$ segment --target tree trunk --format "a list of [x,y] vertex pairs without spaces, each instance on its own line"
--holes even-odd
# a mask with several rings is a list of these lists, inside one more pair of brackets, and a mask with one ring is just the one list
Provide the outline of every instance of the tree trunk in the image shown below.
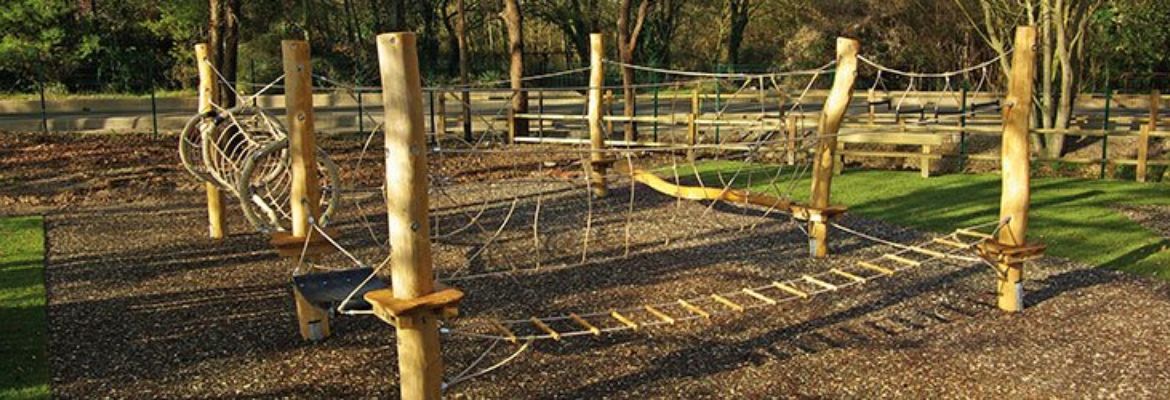
[[751,7],[750,0],[729,0],[728,4],[729,10],[729,29],[726,46],[726,57],[724,62],[733,66],[739,63],[739,53],[745,31],[750,19],[750,13]]
[[238,41],[240,0],[209,0],[209,24],[208,28],[209,36],[210,60],[212,64],[222,77],[217,97],[215,101],[219,107],[228,108],[235,106],[236,100],[234,89],[230,83],[236,81]]
[[[629,21],[632,0],[622,0],[618,16],[618,37],[619,57],[623,63],[632,65],[640,34],[644,25],[646,17],[653,4],[652,0],[641,0],[632,29]],[[636,92],[633,87],[635,80],[633,68],[623,67],[621,70],[624,99],[623,115],[628,118],[634,117],[636,112]],[[636,123],[631,120],[627,120],[624,125],[624,141],[632,142],[637,140],[637,132]]]
[[1051,4],[1052,0],[1041,0],[1041,13],[1039,27],[1042,57],[1041,76],[1042,87],[1039,105],[1040,111],[1039,115],[1041,128],[1052,128],[1053,124],[1052,112],[1053,108],[1053,86],[1055,78],[1052,37],[1053,23],[1053,13]]
[[[508,31],[510,62],[510,72],[511,88],[513,89],[512,106],[513,115],[528,112],[528,93],[523,90],[524,62],[524,53],[523,16],[518,0],[504,0],[504,10],[502,16]],[[517,137],[527,136],[529,124],[527,119],[521,119],[513,118],[512,134]]]
[[466,87],[470,82],[470,70],[468,62],[466,27],[466,9],[464,0],[456,0],[456,18],[455,29],[458,52],[458,57],[460,84],[465,87],[461,92],[461,100],[464,137],[464,141],[473,142],[471,131],[472,127],[470,103],[470,93]]

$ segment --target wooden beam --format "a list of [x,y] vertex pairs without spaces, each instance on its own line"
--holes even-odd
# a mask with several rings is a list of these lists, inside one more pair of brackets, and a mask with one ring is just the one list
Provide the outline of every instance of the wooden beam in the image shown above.
[[1136,180],[1143,183],[1147,181],[1149,152],[1149,144],[1150,132],[1157,130],[1160,102],[1160,92],[1156,90],[1151,93],[1150,102],[1149,120],[1148,124],[1141,127],[1140,135],[1138,141],[1138,161],[1136,169]]
[[[210,56],[207,44],[200,43],[195,46],[195,52],[199,77],[199,87],[198,112],[205,114],[213,111],[212,103],[218,95],[218,88],[217,79],[210,63]],[[212,182],[205,182],[204,186],[206,194],[209,229],[209,237],[216,240],[220,240],[224,238],[227,232],[224,214],[223,195],[217,185]],[[215,144],[203,139],[202,147],[210,146]]]
[[701,112],[698,89],[692,90],[691,105],[691,111],[687,118],[687,159],[692,162],[696,160],[697,155],[694,147],[697,143],[698,139],[698,130],[697,121]]
[[[591,68],[590,79],[590,86],[588,92],[588,121],[592,152],[590,158],[592,162],[603,161],[606,135],[602,125],[603,109],[603,87],[605,82],[604,67],[604,43],[603,34],[593,32],[590,36],[590,64]],[[604,173],[596,169],[591,169],[590,183],[593,195],[600,198],[606,196],[608,192]]]
[[770,305],[774,305],[777,304],[777,301],[758,292],[749,288],[744,288],[742,291],[746,294]]
[[[1004,103],[1004,121],[1001,150],[1002,158],[1001,162],[1002,188],[1000,219],[1008,224],[1000,229],[998,237],[999,243],[1012,246],[1021,246],[1025,244],[1030,200],[1030,188],[1029,127],[1033,105],[1033,83],[1035,72],[1034,48],[1036,40],[1036,27],[1026,26],[1016,28],[1014,48],[1008,95]],[[999,309],[1011,312],[1022,311],[1023,305],[1022,265],[1011,265],[1004,264],[997,266]]]
[[596,336],[599,336],[601,333],[600,329],[595,326],[583,318],[578,315],[574,313],[570,313],[569,316],[574,322],[583,327]]
[[883,267],[876,264],[864,261],[861,261],[857,263],[858,266],[878,272],[887,275],[892,275],[896,272],[894,270]]
[[830,272],[839,276],[861,283],[867,282],[867,279],[857,275],[835,268],[831,269],[830,268]]
[[678,302],[683,308],[691,312],[704,318],[710,318],[710,314],[704,310],[690,303],[685,300],[680,299]]
[[547,334],[556,341],[560,341],[561,337],[560,333],[556,331],[536,317],[533,317],[529,319],[536,327]]
[[806,281],[820,287],[833,291],[838,290],[837,286],[814,277],[809,275],[804,275],[802,278]]
[[518,339],[512,330],[495,320],[489,320],[489,324],[495,329],[501,333],[508,341],[514,344],[518,344]]
[[[415,34],[406,32],[379,35],[376,40],[379,59],[385,120],[395,122],[384,125],[386,199],[390,247],[394,249],[390,261],[394,297],[404,299],[421,297],[434,292],[430,237],[427,159],[427,149],[421,87]],[[436,315],[425,313],[401,317],[396,330],[401,393],[403,399],[440,399],[443,370]]]
[[306,41],[286,40],[282,43],[282,59],[284,75],[286,110],[289,127],[289,143],[291,182],[290,206],[292,217],[292,236],[300,238],[306,237],[311,227],[309,221],[319,219],[320,212],[319,208],[320,194],[318,180],[314,124],[312,72],[309,45]]
[[777,282],[772,282],[773,286],[781,290],[805,299],[810,298],[809,294],[805,292],[783,283]]
[[645,305],[644,309],[667,324],[672,324],[677,323],[675,319],[667,314],[650,305]]
[[745,311],[745,307],[734,302],[727,298],[717,294],[713,294],[709,296],[717,302],[718,302],[737,312],[741,312]]
[[619,311],[613,310],[615,311],[611,311],[611,317],[634,330],[637,330],[641,327],[637,323],[618,312]]
[[787,116],[786,131],[787,138],[786,143],[786,160],[789,165],[795,165],[796,161],[797,147],[798,121],[799,116],[795,114]]
[[[856,40],[844,38],[837,38],[837,65],[832,89],[826,101],[819,125],[817,147],[814,159],[813,179],[810,204],[813,208],[824,209],[830,206],[831,181],[834,173],[834,165],[836,161],[837,137],[841,123],[851,101],[857,69],[857,55],[861,44]],[[810,247],[813,257],[823,258],[828,256],[828,221],[810,221]]]
[[921,266],[921,262],[913,260],[893,254],[886,254],[881,257],[901,264],[913,267]]
[[957,248],[962,249],[967,249],[972,246],[959,242],[944,238],[935,238],[932,242],[938,243]]

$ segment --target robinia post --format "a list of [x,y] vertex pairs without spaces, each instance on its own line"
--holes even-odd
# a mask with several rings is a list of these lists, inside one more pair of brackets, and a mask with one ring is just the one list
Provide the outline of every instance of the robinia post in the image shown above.
[[1008,94],[1004,102],[1002,144],[1002,187],[1000,221],[1002,225],[997,236],[986,240],[978,248],[981,256],[994,264],[997,274],[997,287],[998,305],[1001,310],[1015,312],[1023,310],[1023,294],[1022,279],[1024,262],[1041,254],[1045,248],[1041,245],[1027,243],[1026,236],[1030,198],[1030,164],[1029,127],[1033,105],[1033,80],[1035,72],[1034,50],[1036,35],[1035,26],[1018,27],[1016,31]]
[[[307,240],[311,234],[311,223],[317,223],[320,217],[319,202],[321,197],[317,168],[312,88],[312,78],[310,46],[307,42],[298,40],[285,40],[281,42],[285,90],[286,113],[288,123],[291,188],[290,193],[290,206],[292,219],[291,239]],[[321,340],[331,335],[329,316],[325,311],[309,302],[297,291],[293,291],[300,333],[304,339],[314,341]]]
[[[210,60],[209,47],[205,44],[201,43],[195,45],[195,52],[199,77],[199,87],[198,110],[201,115],[213,112],[212,101],[217,97],[218,87]],[[209,182],[205,182],[209,228],[209,237],[217,240],[224,239],[226,232],[223,205],[223,195],[216,184]],[[205,141],[202,145],[204,149],[215,144],[200,138]]]
[[384,115],[387,121],[397,121],[384,126],[386,199],[391,255],[390,261],[392,288],[369,292],[364,296],[373,306],[376,315],[396,327],[401,399],[440,399],[443,371],[437,322],[440,314],[452,315],[462,293],[453,289],[441,288],[437,291],[433,276],[430,240],[427,157],[427,147],[421,85],[415,34],[407,32],[382,34],[376,38],[383,92]]
[[604,163],[605,159],[604,153],[606,132],[603,127],[603,89],[605,80],[604,69],[604,43],[603,34],[593,32],[590,36],[590,65],[591,69],[588,93],[588,118],[591,148],[592,150],[588,164],[593,195],[597,197],[605,197],[608,193],[607,189]]
[[834,81],[829,96],[826,101],[819,125],[817,147],[815,153],[810,205],[808,217],[811,255],[816,258],[825,258],[828,253],[829,220],[833,215],[830,206],[831,181],[834,174],[834,165],[837,159],[835,152],[838,146],[837,135],[844,116],[852,99],[854,82],[857,70],[857,60],[860,44],[857,40],[845,38],[837,38],[837,65]]

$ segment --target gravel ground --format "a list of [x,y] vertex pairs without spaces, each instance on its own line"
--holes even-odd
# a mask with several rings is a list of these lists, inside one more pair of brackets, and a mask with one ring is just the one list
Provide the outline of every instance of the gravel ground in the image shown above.
[[[537,342],[505,367],[447,389],[453,398],[617,398],[910,397],[914,398],[1067,397],[1159,398],[1170,392],[1170,319],[1170,287],[1165,283],[1049,258],[1028,269],[1028,310],[1011,316],[994,309],[993,276],[985,266],[935,262],[892,278],[798,302],[710,320],[592,338]],[[54,396],[65,398],[310,398],[397,397],[396,357],[392,329],[372,318],[337,318],[333,337],[319,344],[300,342],[287,284],[292,263],[278,258],[259,234],[237,233],[218,243],[206,239],[205,217],[196,186],[176,172],[159,172],[162,191],[113,189],[111,200],[70,207],[53,201],[54,196],[77,195],[76,188],[46,187],[36,194],[26,187],[9,212],[47,212],[50,349]],[[603,310],[722,291],[823,270],[890,250],[837,233],[831,261],[807,260],[802,232],[785,218],[762,218],[757,211],[670,200],[639,187],[630,213],[629,185],[615,181],[609,199],[590,202],[569,183],[498,182],[499,177],[522,178],[546,173],[512,168],[540,158],[511,154],[504,159],[457,159],[444,174],[454,179],[450,187],[432,197],[436,230],[436,269],[442,278],[519,268],[520,273],[458,282],[468,294],[455,328],[493,317],[510,318]],[[345,245],[370,262],[383,258],[380,197],[357,193],[348,197],[336,224]],[[455,377],[491,345],[490,341],[444,335],[443,350],[448,378]],[[921,233],[848,215],[842,224],[903,242],[923,238]],[[580,258],[589,207],[594,208],[588,262],[570,270],[546,268]],[[516,352],[517,346],[501,343],[488,353],[481,368]],[[229,223],[233,232],[248,232],[238,210],[231,209]],[[531,233],[538,203],[541,208],[539,237]],[[5,180],[20,181],[24,175],[4,173]],[[344,259],[330,259],[330,265],[344,266]]]

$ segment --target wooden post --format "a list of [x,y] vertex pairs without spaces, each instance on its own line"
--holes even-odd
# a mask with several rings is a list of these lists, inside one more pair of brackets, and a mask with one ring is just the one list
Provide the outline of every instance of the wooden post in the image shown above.
[[796,161],[796,153],[797,143],[796,139],[798,134],[798,116],[794,114],[787,116],[786,130],[787,132],[787,143],[786,156],[788,165],[795,165]]
[[[377,42],[386,121],[396,121],[385,126],[386,196],[391,252],[391,273],[393,296],[397,299],[415,299],[434,292],[430,239],[427,161],[427,151],[421,89],[415,34],[406,32],[378,35]],[[401,316],[396,329],[402,399],[439,399],[443,372],[436,314],[419,313]]]
[[[861,44],[856,40],[845,38],[837,38],[837,66],[834,81],[820,120],[818,133],[819,137],[815,156],[810,205],[813,210],[826,210],[830,205],[831,181],[834,173],[835,151],[837,147],[837,136],[841,123],[851,101],[857,69],[857,55]],[[809,219],[810,250],[814,258],[822,258],[828,255],[828,238],[829,230],[828,221],[823,216],[815,215]]]
[[440,91],[438,93],[438,109],[436,113],[436,141],[439,141],[445,136],[447,131],[446,108],[446,101],[447,93]]
[[[213,111],[212,102],[218,95],[218,85],[210,62],[208,45],[200,43],[195,46],[195,51],[199,76],[199,98],[198,109],[199,113],[208,113]],[[206,194],[209,225],[209,237],[216,240],[224,239],[226,232],[223,204],[223,195],[214,182],[204,182]],[[203,140],[203,146],[211,146],[216,144]]]
[[[614,99],[614,94],[612,90],[606,90],[604,96],[604,102],[603,115],[608,116],[612,115],[612,111]],[[606,121],[606,134],[611,136],[614,132],[614,124],[612,120],[608,120],[610,121]]]
[[[1030,197],[1029,127],[1033,105],[1033,81],[1035,73],[1034,48],[1037,30],[1033,27],[1017,27],[1008,94],[1003,112],[1004,130],[1002,136],[1002,188],[1000,220],[1011,220],[999,230],[998,244],[1009,246],[1022,246],[1026,244],[1026,235]],[[997,291],[999,309],[1011,312],[1023,310],[1022,263],[999,262],[996,266],[998,279]]]
[[[606,133],[603,128],[603,113],[604,59],[604,43],[603,34],[593,32],[590,36],[590,65],[591,69],[588,96],[588,115],[590,138],[592,152],[590,158],[591,165],[595,163],[599,163],[604,160],[605,138]],[[604,197],[608,194],[604,170],[596,167],[590,167],[590,179],[593,190],[593,194],[597,197]]]
[[1156,131],[1158,123],[1158,117],[1160,105],[1160,91],[1154,90],[1151,94],[1149,101],[1149,119],[1148,124],[1142,127],[1138,145],[1138,162],[1136,172],[1136,180],[1143,183],[1147,181],[1148,169],[1149,145],[1149,136],[1151,132]]
[[868,114],[868,120],[871,125],[876,124],[876,106],[875,102],[876,98],[875,90],[871,88],[867,92]]
[[[292,217],[292,237],[306,239],[312,229],[310,222],[316,223],[320,215],[319,206],[320,196],[317,169],[312,92],[312,75],[309,43],[297,40],[284,40],[282,44],[282,60],[285,77],[285,97],[287,118],[289,129],[289,149],[291,182],[290,197],[290,206]],[[303,339],[313,341],[322,340],[331,334],[329,317],[326,311],[307,301],[298,291],[293,290],[299,329]]]
[[921,150],[923,157],[920,158],[920,174],[922,178],[929,178],[931,173],[931,162],[932,160],[930,156],[932,153],[932,145],[922,145]]
[[696,120],[698,119],[701,113],[701,104],[698,89],[694,89],[692,92],[691,103],[691,111],[688,117],[687,146],[688,144],[687,155],[687,160],[694,162],[697,158],[696,150],[694,148],[698,140],[698,128]]

